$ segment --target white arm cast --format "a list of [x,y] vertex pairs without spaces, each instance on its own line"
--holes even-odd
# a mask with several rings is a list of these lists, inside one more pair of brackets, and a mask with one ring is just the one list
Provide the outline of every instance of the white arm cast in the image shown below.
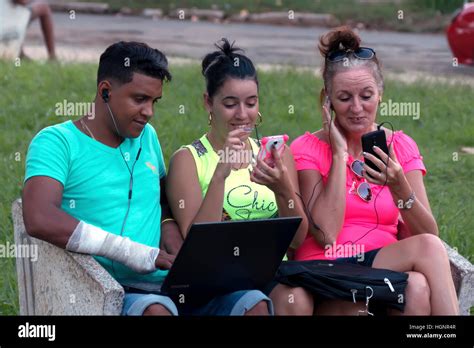
[[158,256],[160,249],[150,247],[146,245],[131,241],[128,237],[122,237],[105,231],[95,226],[88,224],[83,221],[79,222],[70,238],[66,246],[67,250],[80,253],[103,256],[123,264],[135,271],[139,273],[149,273],[156,270],[155,261]]

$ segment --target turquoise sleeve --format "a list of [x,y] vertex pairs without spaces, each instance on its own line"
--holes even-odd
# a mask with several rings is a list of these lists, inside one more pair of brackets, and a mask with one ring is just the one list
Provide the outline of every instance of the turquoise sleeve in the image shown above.
[[29,147],[26,160],[26,170],[24,182],[25,182],[30,178],[36,176],[47,176],[59,181],[64,187],[69,169],[69,146],[66,140],[61,133],[54,129],[50,129],[46,128],[37,134],[33,139]]

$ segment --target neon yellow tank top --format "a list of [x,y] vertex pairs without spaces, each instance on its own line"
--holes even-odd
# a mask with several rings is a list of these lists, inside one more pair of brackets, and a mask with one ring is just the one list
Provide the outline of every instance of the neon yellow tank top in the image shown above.
[[[274,193],[268,187],[250,181],[249,167],[238,170],[232,170],[230,174],[225,181],[225,189],[223,206],[224,210],[223,215],[223,220],[229,219],[234,220],[244,220],[270,218],[278,216],[278,210]],[[203,197],[205,197],[210,182],[219,161],[219,155],[214,151],[205,134],[200,139],[195,141],[191,144],[184,147],[190,150],[195,161],[199,181]],[[255,158],[257,157],[259,146],[254,139],[249,138]]]

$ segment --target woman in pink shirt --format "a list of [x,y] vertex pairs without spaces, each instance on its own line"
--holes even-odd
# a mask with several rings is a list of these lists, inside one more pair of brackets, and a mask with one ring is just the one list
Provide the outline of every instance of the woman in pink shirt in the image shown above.
[[[369,48],[360,47],[360,38],[350,28],[342,27],[329,32],[320,39],[319,48],[325,59],[323,70],[324,89],[321,93],[321,100],[326,99],[323,108],[323,128],[313,133],[306,132],[292,143],[291,148],[296,164],[302,194],[312,225],[304,242],[295,252],[295,260],[334,259],[402,272],[408,272],[409,276],[406,292],[406,305],[405,314],[422,314],[449,315],[458,314],[457,300],[446,251],[438,236],[438,228],[430,208],[423,181],[426,170],[415,141],[401,131],[392,132],[384,127],[390,158],[376,146],[375,151],[384,162],[371,155],[362,152],[361,135],[377,130],[376,119],[377,107],[382,99],[383,89],[383,78],[375,52]],[[333,302],[324,302],[315,311],[320,314],[337,313]],[[364,164],[364,158],[373,162],[381,171],[376,171]],[[352,304],[347,302],[343,307],[358,313]]]

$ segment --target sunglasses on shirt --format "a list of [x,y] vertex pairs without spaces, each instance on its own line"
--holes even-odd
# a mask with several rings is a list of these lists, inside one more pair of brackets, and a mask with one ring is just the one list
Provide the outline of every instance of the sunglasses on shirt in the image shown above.
[[[370,186],[366,181],[359,183],[359,184],[356,189],[356,191],[359,197],[363,200],[369,203],[372,197],[372,194]],[[362,178],[363,178],[363,170],[364,162],[363,162],[359,160],[354,160],[351,165],[350,167],[352,171],[357,177]]]
[[337,62],[342,60],[347,57],[351,54],[353,54],[356,58],[364,60],[369,60],[375,57],[375,51],[371,48],[365,47],[361,47],[356,50],[349,50],[341,49],[329,52],[326,56],[326,59],[331,62]]

